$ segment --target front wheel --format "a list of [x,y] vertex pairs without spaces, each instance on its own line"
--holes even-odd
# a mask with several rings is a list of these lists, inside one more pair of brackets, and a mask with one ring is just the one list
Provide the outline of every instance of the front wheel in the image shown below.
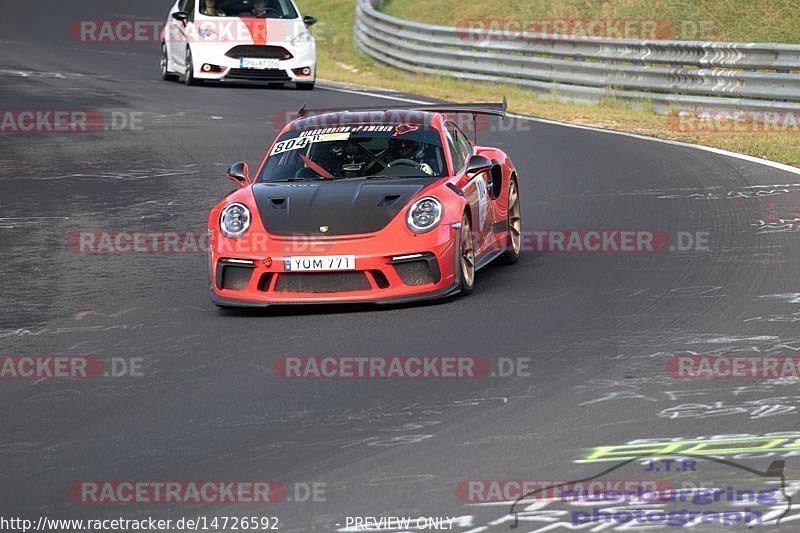
[[194,77],[194,68],[191,50],[188,46],[186,52],[185,64],[185,68],[184,81],[187,86],[193,86],[200,85],[201,82]]
[[296,88],[299,90],[313,90],[315,87],[315,82],[306,83],[302,83],[298,82],[297,84],[296,82]]
[[522,237],[521,232],[521,216],[520,197],[516,180],[512,179],[509,186],[509,191],[507,229],[507,246],[506,250],[501,257],[502,262],[509,265],[517,263],[520,257]]
[[179,76],[170,72],[169,69],[169,61],[167,49],[166,44],[162,42],[161,47],[161,54],[160,67],[162,80],[167,81],[174,81],[178,80]]
[[474,290],[475,270],[475,252],[470,222],[466,213],[463,214],[462,219],[459,245],[458,249],[459,259],[459,267],[460,287],[462,294],[467,295],[471,294]]

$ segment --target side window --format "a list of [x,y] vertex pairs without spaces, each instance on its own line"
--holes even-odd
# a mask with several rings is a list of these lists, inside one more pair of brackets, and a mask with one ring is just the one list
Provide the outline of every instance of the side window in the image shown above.
[[195,20],[195,9],[196,1],[194,0],[187,0],[186,3],[186,7],[185,11],[188,13],[190,22]]
[[188,12],[189,0],[180,0],[178,7],[178,11]]
[[457,131],[455,127],[452,123],[447,123],[446,126],[447,138],[448,146],[453,163],[454,173],[462,169],[466,163],[466,158],[463,153],[458,144],[457,138]]
[[466,136],[460,129],[456,128],[456,145],[463,155],[464,162],[471,156],[473,151],[473,147],[469,141]]

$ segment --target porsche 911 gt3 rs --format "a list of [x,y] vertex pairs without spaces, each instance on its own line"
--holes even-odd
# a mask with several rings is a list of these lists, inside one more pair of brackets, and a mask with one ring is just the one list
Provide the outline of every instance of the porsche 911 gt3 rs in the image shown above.
[[476,271],[496,259],[515,264],[519,257],[521,245],[520,199],[517,170],[508,155],[498,148],[474,145],[450,117],[458,112],[504,116],[507,105],[498,103],[328,112],[301,111],[298,118],[283,128],[252,178],[246,163],[235,163],[227,175],[240,186],[212,209],[209,220],[210,249],[209,256],[211,299],[218,306],[264,306],[276,304],[360,302],[390,303],[439,298],[473,291]]

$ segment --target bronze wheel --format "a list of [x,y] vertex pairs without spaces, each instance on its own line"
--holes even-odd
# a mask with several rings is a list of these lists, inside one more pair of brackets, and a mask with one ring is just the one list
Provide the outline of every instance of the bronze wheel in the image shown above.
[[516,180],[512,179],[509,186],[508,215],[508,230],[507,248],[502,257],[504,263],[511,264],[517,263],[520,257],[522,238],[521,205],[518,187]]
[[462,293],[467,294],[471,293],[474,287],[475,271],[475,250],[472,235],[471,227],[469,219],[465,213],[462,217],[459,248],[459,261],[460,269],[461,289]]

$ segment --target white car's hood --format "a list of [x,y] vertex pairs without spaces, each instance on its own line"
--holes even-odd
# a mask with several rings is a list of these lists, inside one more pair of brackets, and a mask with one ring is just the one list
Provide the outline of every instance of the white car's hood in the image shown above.
[[216,17],[198,16],[195,21],[194,26],[197,33],[198,41],[209,41],[236,44],[255,45],[278,44],[290,42],[307,29],[302,19],[274,19],[231,17]]

